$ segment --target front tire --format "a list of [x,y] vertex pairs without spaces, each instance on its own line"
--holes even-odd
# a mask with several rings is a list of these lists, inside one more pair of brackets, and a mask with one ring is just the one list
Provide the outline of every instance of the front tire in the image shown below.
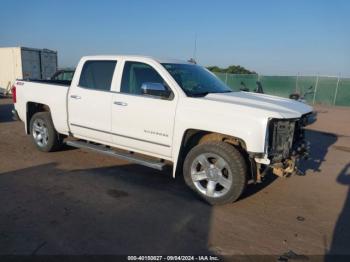
[[49,112],[38,112],[33,115],[30,122],[30,131],[31,137],[33,142],[40,151],[47,152],[57,151],[63,144],[63,140],[61,135],[57,133],[54,127],[51,116]]
[[247,182],[247,169],[246,162],[241,153],[233,146],[227,143],[221,142],[205,142],[207,143],[200,144],[192,148],[187,155],[183,167],[184,179],[187,185],[196,192],[211,205],[220,205],[234,202],[239,198],[245,189]]

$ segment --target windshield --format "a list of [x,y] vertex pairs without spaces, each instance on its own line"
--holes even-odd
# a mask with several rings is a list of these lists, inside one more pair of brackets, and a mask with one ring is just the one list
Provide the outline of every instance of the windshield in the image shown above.
[[204,68],[200,66],[192,64],[180,64],[164,63],[162,64],[175,80],[178,84],[188,96],[205,96],[210,93],[221,93],[232,92],[232,90],[227,86],[219,79],[214,75]]

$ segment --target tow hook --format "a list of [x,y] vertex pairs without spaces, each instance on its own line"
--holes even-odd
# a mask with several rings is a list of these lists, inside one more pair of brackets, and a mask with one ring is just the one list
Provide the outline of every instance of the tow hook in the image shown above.
[[305,174],[299,169],[298,168],[296,164],[298,159],[294,156],[289,159],[288,159],[283,162],[274,164],[272,167],[273,173],[274,174],[280,177],[288,177],[291,175],[295,175],[304,176]]
[[305,175],[297,166],[299,159],[306,159],[310,158],[308,153],[310,148],[310,143],[306,141],[302,141],[296,149],[292,152],[292,156],[288,159],[287,159],[282,162],[272,165],[272,169],[274,174],[280,177],[288,177],[291,175],[296,175],[303,176]]

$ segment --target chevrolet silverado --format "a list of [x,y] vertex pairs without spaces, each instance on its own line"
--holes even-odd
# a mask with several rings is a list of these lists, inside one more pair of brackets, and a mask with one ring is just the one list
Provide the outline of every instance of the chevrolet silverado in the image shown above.
[[142,56],[90,56],[81,58],[72,80],[41,80],[31,81],[17,80],[12,89],[15,108],[13,113],[24,123],[25,130],[39,150],[47,152],[57,150],[65,143],[71,146],[88,149],[161,170],[170,165],[173,165],[173,174],[183,174],[186,184],[208,202],[213,205],[233,202],[240,197],[249,181],[259,184],[270,169],[276,176],[287,176],[300,172],[297,167],[298,159],[307,155],[308,145],[304,137],[304,128],[314,117],[312,107],[294,100],[263,94],[233,91],[205,68],[192,63],[175,60],[163,60]]

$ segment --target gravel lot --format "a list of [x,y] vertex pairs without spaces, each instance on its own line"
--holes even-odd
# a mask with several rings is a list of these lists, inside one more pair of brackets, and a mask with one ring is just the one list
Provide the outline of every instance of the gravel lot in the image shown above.
[[251,254],[279,256],[291,250],[298,255],[350,254],[350,108],[317,107],[319,121],[308,128],[307,136],[312,144],[311,160],[303,163],[302,169],[306,171],[306,176],[294,176],[286,179],[270,177],[261,185],[250,185],[246,194],[235,204],[217,207],[210,207],[189,190],[180,179],[173,180],[170,171],[164,173],[109,157],[86,151],[68,148],[61,152],[43,153],[37,151],[24,131],[23,123],[11,120],[10,112],[12,107],[10,99],[0,99],[0,254],[169,254],[204,254],[239,255]]

